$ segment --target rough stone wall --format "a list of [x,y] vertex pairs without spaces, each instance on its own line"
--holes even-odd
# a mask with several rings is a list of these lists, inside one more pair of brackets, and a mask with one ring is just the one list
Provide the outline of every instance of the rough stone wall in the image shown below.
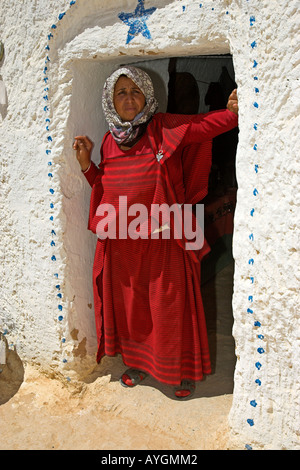
[[[238,196],[233,247],[235,262],[233,307],[237,362],[233,406],[229,417],[233,438],[248,448],[299,448],[299,318],[298,314],[299,266],[297,224],[299,173],[297,132],[299,128],[299,71],[297,50],[299,39],[299,1],[244,0],[220,1],[115,0],[110,2],[95,0],[70,2],[63,0],[2,0],[0,7],[0,40],[4,43],[5,54],[0,64],[0,78],[7,91],[0,104],[1,178],[1,330],[23,360],[58,368],[67,377],[94,364],[95,342],[91,272],[95,239],[86,229],[90,192],[80,172],[71,149],[74,133],[88,133],[95,142],[93,158],[98,162],[100,140],[105,130],[100,103],[102,85],[106,77],[117,64],[148,60],[146,66],[164,87],[167,79],[167,71],[152,60],[175,56],[232,53],[240,103],[239,126],[240,130],[237,157]],[[117,15],[136,11],[137,5],[155,9],[142,18],[143,29],[137,35],[139,23],[127,24]]]

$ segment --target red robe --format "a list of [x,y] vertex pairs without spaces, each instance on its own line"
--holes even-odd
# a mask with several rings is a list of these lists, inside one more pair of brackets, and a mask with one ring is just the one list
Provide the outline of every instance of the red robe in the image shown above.
[[[119,207],[119,196],[126,196],[127,208],[137,203],[142,204],[147,208],[149,218],[142,221],[136,233],[144,227],[149,236],[145,238],[125,238],[117,223],[116,238],[98,239],[93,270],[94,303],[98,344],[97,362],[105,355],[113,356],[120,353],[125,365],[143,370],[162,382],[174,385],[180,384],[183,379],[200,380],[211,371],[206,325],[200,289],[200,259],[209,252],[209,247],[205,241],[203,247],[197,250],[185,250],[185,239],[176,239],[169,231],[170,237],[153,239],[149,230],[152,204],[196,204],[206,195],[211,164],[211,144],[214,137],[237,126],[237,116],[228,109],[195,116],[165,114],[159,113],[153,116],[143,137],[130,150],[121,151],[109,133],[104,136],[101,149],[102,158],[99,167],[93,164],[84,174],[92,188],[88,228],[99,235],[99,226],[106,216],[97,214],[99,204],[111,204],[115,209]],[[135,219],[137,215],[127,217],[127,228]],[[161,149],[162,159],[157,158]],[[121,214],[116,210],[116,219]]]

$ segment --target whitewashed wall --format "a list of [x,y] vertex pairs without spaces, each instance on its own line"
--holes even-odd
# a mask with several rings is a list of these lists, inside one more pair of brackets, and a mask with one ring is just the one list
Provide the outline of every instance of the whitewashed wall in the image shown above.
[[[299,39],[299,2],[295,0],[180,1],[145,0],[144,9],[156,8],[148,18],[144,17],[145,37],[140,33],[128,42],[129,26],[120,20],[119,13],[135,12],[138,0],[79,0],[72,2],[61,0],[0,0],[0,39],[5,45],[5,55],[0,64],[0,79],[3,83],[0,103],[1,181],[1,277],[0,331],[5,334],[9,344],[14,344],[22,360],[57,368],[66,376],[82,372],[93,364],[96,345],[91,277],[95,239],[86,229],[90,191],[81,174],[71,149],[74,133],[87,133],[95,142],[93,157],[97,163],[101,138],[106,129],[100,104],[101,91],[105,78],[118,64],[144,61],[159,85],[163,111],[167,72],[164,61],[151,61],[174,56],[232,53],[240,105],[239,125],[240,131],[237,158],[238,197],[233,248],[235,260],[233,310],[237,360],[233,405],[229,418],[233,439],[243,448],[286,449],[299,448],[299,302],[298,207],[299,165],[298,161],[299,97],[299,72],[297,50]],[[3,99],[3,85],[7,89]]]

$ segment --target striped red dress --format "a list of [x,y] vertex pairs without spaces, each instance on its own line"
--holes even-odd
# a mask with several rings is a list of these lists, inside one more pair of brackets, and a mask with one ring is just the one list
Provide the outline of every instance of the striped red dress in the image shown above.
[[[185,250],[185,239],[176,239],[171,230],[165,239],[162,231],[155,239],[151,236],[150,219],[153,205],[194,204],[202,199],[206,194],[211,161],[211,142],[214,137],[237,126],[237,116],[229,111],[223,110],[202,115],[190,116],[157,113],[151,120],[144,135],[130,150],[121,151],[110,134],[105,134],[101,149],[101,161],[98,168],[93,163],[85,175],[92,188],[88,228],[99,235],[99,227],[104,227],[108,212],[100,213],[98,207],[114,207],[112,226],[115,230],[111,238],[102,239],[98,238],[93,269],[94,302],[98,345],[97,362],[105,355],[121,354],[125,365],[145,371],[161,382],[177,386],[184,379],[198,381],[211,372],[205,317],[203,309],[200,286],[200,259],[210,250],[205,241],[201,250]],[[141,203],[147,210],[148,217],[141,217],[135,210]],[[126,221],[119,222],[126,212]]]

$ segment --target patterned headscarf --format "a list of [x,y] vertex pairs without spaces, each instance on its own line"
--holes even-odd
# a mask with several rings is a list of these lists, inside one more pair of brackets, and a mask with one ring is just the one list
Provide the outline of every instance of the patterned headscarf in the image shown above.
[[[154,95],[154,89],[151,79],[147,73],[140,69],[132,66],[124,66],[115,71],[106,81],[104,86],[102,98],[102,103],[104,114],[109,126],[109,129],[113,137],[118,144],[125,144],[133,141],[139,134],[143,126],[152,116],[156,111],[158,107],[157,101]],[[144,95],[146,103],[144,109],[135,117],[133,121],[123,121],[115,110],[114,103],[114,89],[117,81],[121,75],[125,75],[131,79],[140,89]]]

